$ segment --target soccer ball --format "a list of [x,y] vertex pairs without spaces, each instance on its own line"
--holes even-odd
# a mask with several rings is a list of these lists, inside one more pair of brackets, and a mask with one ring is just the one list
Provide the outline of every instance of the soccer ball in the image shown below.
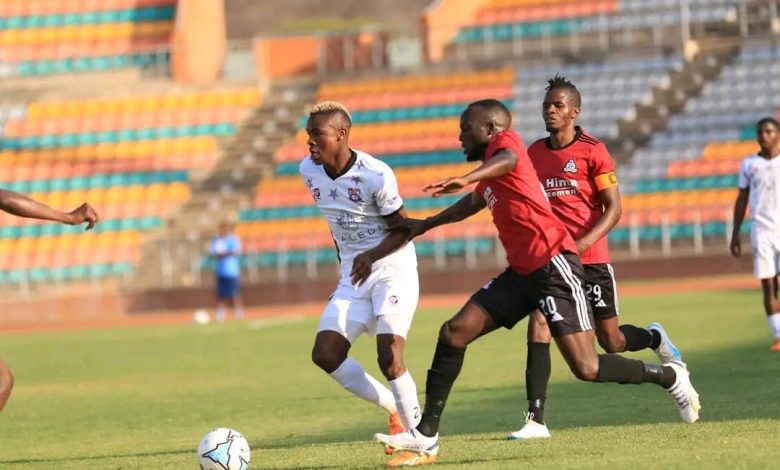
[[249,446],[245,438],[238,432],[232,429],[226,428],[217,428],[206,434],[201,440],[197,450],[199,463],[201,470],[249,470],[250,452]]
[[210,315],[206,310],[200,309],[195,311],[193,315],[193,320],[196,324],[203,325],[210,323]]

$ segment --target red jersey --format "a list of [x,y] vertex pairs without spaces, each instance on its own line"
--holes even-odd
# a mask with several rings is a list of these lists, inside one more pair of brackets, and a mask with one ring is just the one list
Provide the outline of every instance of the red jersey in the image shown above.
[[[605,145],[597,139],[576,127],[577,133],[573,142],[561,149],[550,149],[549,139],[541,139],[533,143],[528,150],[529,156],[543,185],[555,215],[564,223],[574,239],[578,239],[591,229],[603,213],[603,203],[598,191],[617,185],[614,163]],[[580,256],[583,264],[609,263],[608,236],[604,236]]]
[[491,141],[486,150],[485,162],[503,149],[511,150],[517,157],[517,162],[511,172],[502,177],[480,181],[475,189],[485,200],[490,211],[501,242],[507,253],[507,259],[512,269],[520,274],[528,274],[542,267],[558,254],[564,251],[576,252],[576,245],[561,221],[554,215],[519,134],[512,129],[501,132]]

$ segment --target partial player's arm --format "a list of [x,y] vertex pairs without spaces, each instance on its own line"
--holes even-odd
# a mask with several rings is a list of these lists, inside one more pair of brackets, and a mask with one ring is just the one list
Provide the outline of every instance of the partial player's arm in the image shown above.
[[367,279],[371,272],[372,263],[394,252],[414,238],[439,225],[457,222],[477,213],[486,205],[483,198],[474,192],[462,198],[456,203],[438,214],[423,220],[408,218],[403,208],[390,215],[385,217],[390,232],[378,246],[359,255],[353,260],[351,278],[353,285],[359,285]]
[[0,190],[0,209],[13,215],[21,217],[55,221],[65,224],[72,225],[78,225],[87,221],[87,230],[91,229],[99,221],[99,217],[97,213],[89,204],[85,203],[76,209],[68,213],[55,210],[24,195],[10,191],[4,190]]
[[580,256],[602,238],[619,222],[622,210],[617,177],[615,173],[614,161],[604,143],[598,143],[592,150],[589,156],[588,167],[588,176],[594,183],[599,193],[603,211],[601,216],[586,233],[576,240],[577,248]]
[[433,191],[432,197],[438,197],[443,195],[456,193],[471,184],[484,180],[497,178],[505,175],[511,172],[517,161],[517,155],[509,149],[501,149],[494,156],[474,170],[463,176],[446,178],[433,183],[424,188],[425,192]]
[[10,396],[14,383],[13,376],[11,372],[9,367],[0,359],[0,411],[4,408]]
[[739,257],[741,254],[740,232],[748,204],[749,198],[749,187],[744,188],[739,188],[739,193],[735,202],[733,217],[733,228],[730,243],[730,252],[735,257]]
[[[408,237],[404,232],[392,229],[379,245],[356,256],[353,261],[351,273],[352,284],[358,286],[364,282],[371,273],[373,263],[387,256],[396,251],[408,243]],[[405,210],[403,207],[394,213],[384,217],[388,227],[394,227],[403,224],[408,218]]]
[[591,229],[576,241],[579,254],[583,253],[599,240],[608,234],[611,229],[619,222],[622,212],[621,203],[618,186],[616,185],[598,191],[603,205],[603,211],[602,215],[591,228]]
[[405,232],[406,239],[410,240],[417,237],[438,226],[458,222],[463,220],[477,213],[486,206],[485,200],[476,192],[472,192],[462,198],[457,202],[439,213],[423,220],[408,218],[404,220],[400,224],[389,227],[393,230],[399,230]]

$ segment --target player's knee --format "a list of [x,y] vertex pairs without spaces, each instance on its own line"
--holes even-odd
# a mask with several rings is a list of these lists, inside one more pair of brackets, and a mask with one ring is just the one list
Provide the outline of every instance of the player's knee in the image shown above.
[[551,334],[545,318],[541,315],[535,314],[531,316],[529,323],[528,338],[528,342],[539,343],[551,343]]
[[444,343],[451,347],[460,348],[465,348],[469,343],[462,338],[460,329],[457,324],[451,321],[447,321],[442,326],[439,333],[439,341]]
[[312,362],[324,371],[329,374],[333,372],[338,368],[345,358],[343,357],[339,357],[331,351],[327,350],[327,349],[315,346],[313,349],[311,354]]
[[598,361],[581,361],[579,360],[569,366],[572,372],[579,380],[592,382],[595,381],[598,375]]

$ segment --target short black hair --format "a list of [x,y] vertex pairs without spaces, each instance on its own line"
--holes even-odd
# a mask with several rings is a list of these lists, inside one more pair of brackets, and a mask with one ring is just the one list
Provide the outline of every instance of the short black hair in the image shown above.
[[554,77],[547,80],[548,85],[545,89],[545,91],[549,91],[552,89],[562,89],[569,90],[575,98],[575,103],[574,103],[577,107],[581,107],[581,96],[579,91],[573,82],[558,73]]
[[495,99],[482,99],[484,100],[475,101],[468,105],[468,108],[479,108],[485,110],[497,124],[505,125],[507,128],[511,127],[511,112],[505,104],[499,100]]
[[756,127],[758,129],[760,129],[763,125],[768,124],[774,125],[775,129],[776,129],[780,130],[780,124],[776,118],[772,117],[764,117],[757,122]]

